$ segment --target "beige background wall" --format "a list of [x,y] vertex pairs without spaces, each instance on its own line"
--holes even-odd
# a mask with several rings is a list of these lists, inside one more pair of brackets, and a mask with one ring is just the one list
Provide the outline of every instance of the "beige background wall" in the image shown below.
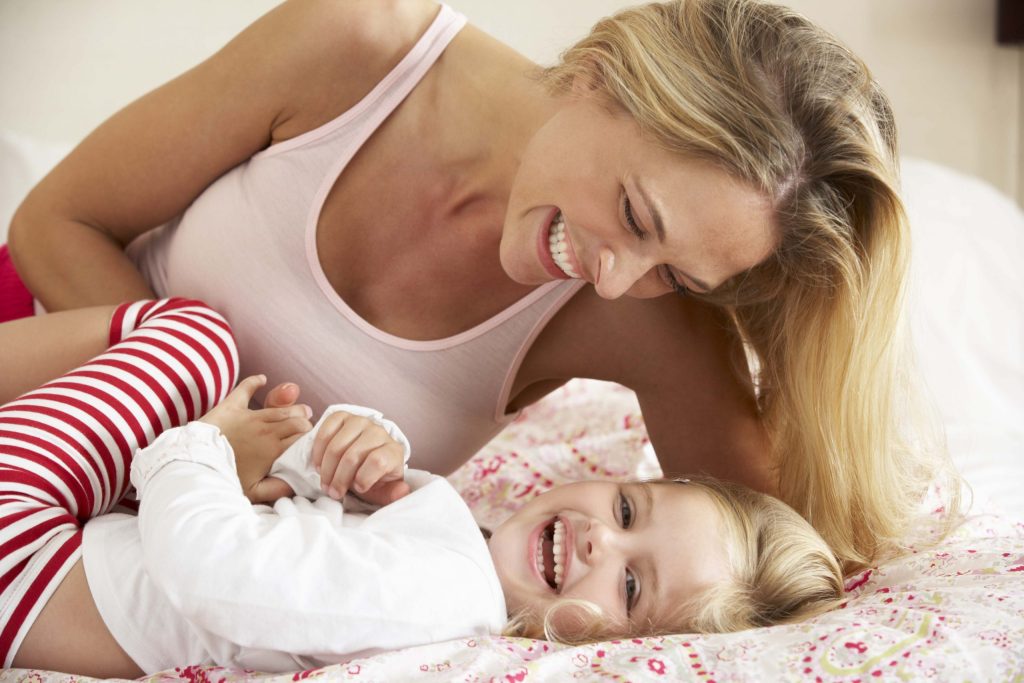
[[[995,0],[862,0],[844,4],[831,0],[788,0],[791,4],[836,33],[866,59],[894,100],[905,153],[937,161],[984,178],[1024,204],[1024,49],[996,46],[994,39]],[[75,142],[118,107],[205,57],[257,16],[277,3],[273,0],[0,0],[0,127],[55,142]],[[451,0],[469,19],[538,61],[550,62],[600,16],[632,3],[621,0],[517,0],[516,4],[491,0]]]

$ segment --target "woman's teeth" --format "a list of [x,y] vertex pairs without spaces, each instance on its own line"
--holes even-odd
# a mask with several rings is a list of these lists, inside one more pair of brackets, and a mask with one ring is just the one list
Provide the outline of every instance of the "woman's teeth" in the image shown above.
[[571,264],[568,255],[568,246],[565,234],[565,226],[564,219],[560,211],[552,223],[550,230],[549,247],[552,258],[557,266],[567,275],[571,278],[579,279],[581,275],[577,273]]
[[[536,565],[539,573],[543,577],[557,589],[561,587],[565,566],[565,554],[567,550],[565,543],[565,532],[564,523],[557,518],[553,524],[553,532],[549,533],[547,529],[538,539],[536,555]],[[552,568],[549,572],[546,567],[544,547],[545,542],[551,543],[551,564]],[[549,574],[553,572],[553,576],[549,579]]]

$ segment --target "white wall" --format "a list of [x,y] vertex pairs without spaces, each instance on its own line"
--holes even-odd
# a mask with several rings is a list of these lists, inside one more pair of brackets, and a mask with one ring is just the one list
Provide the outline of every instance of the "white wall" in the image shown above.
[[[941,162],[983,178],[1024,204],[1024,49],[996,46],[994,39],[995,0],[861,0],[844,4],[829,0],[788,0],[794,6],[836,33],[866,59],[894,100],[905,153]],[[0,0],[0,127],[59,142],[75,142],[117,108],[207,56],[257,16],[277,3],[273,0]],[[632,3],[621,0],[518,0],[514,4],[492,0],[450,0],[470,20],[540,62],[550,62],[600,16]]]

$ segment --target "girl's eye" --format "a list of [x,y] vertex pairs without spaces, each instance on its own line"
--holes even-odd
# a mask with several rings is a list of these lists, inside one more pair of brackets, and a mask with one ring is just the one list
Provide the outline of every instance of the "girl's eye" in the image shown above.
[[644,240],[647,238],[647,234],[640,228],[635,219],[630,201],[628,195],[624,195],[624,209],[623,209],[629,231],[640,240]]
[[626,602],[627,614],[632,611],[633,607],[635,606],[637,593],[637,580],[633,573],[628,568],[625,573],[624,589]]
[[631,526],[633,519],[633,511],[629,500],[620,492],[619,497],[620,519],[623,528],[628,528]]

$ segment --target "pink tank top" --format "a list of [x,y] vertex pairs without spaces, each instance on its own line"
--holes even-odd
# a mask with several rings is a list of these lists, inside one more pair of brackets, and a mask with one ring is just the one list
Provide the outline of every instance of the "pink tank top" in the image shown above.
[[338,296],[324,276],[316,251],[316,230],[320,210],[331,188],[355,153],[422,78],[467,20],[443,4],[437,17],[407,56],[361,101],[334,121],[260,152],[211,184],[179,218],[138,238],[127,251],[158,294],[200,298],[228,317],[238,341],[242,375],[265,372],[271,382],[296,381],[302,388],[302,397],[318,413],[329,403],[343,402],[374,407],[399,424],[412,443],[412,466],[445,475],[458,467],[516,416],[505,412],[513,380],[528,348],[551,317],[584,285],[581,281],[558,281],[541,286],[497,316],[452,337],[428,341],[413,341],[387,334],[362,319]]

